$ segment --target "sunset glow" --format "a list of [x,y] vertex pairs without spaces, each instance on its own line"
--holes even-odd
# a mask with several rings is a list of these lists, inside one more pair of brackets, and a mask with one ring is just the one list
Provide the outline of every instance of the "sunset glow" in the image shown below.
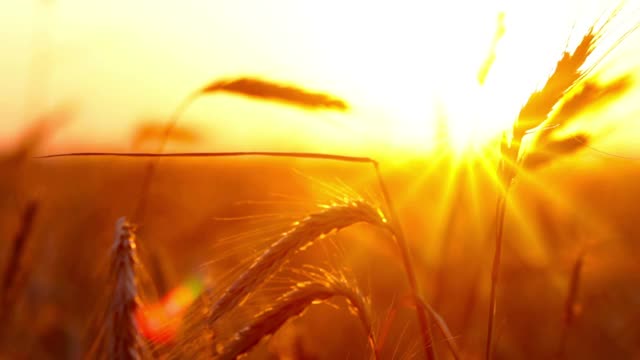
[[[24,19],[4,42],[5,52],[15,53],[42,71],[47,86],[37,88],[27,77],[28,66],[10,62],[1,67],[14,86],[0,89],[7,102],[0,109],[6,130],[4,142],[26,126],[11,119],[30,117],[62,102],[75,106],[74,121],[63,128],[52,145],[57,149],[79,141],[93,148],[115,143],[128,147],[126,139],[142,119],[165,119],[188,93],[212,80],[239,75],[255,75],[333,93],[347,101],[353,109],[347,114],[325,114],[287,109],[277,105],[258,104],[222,96],[196,103],[184,116],[183,125],[207,129],[204,140],[194,146],[202,151],[237,147],[248,140],[263,149],[286,148],[356,153],[385,148],[420,154],[435,147],[439,117],[446,117],[452,146],[459,150],[471,146],[478,146],[495,137],[511,123],[529,94],[542,83],[561,54],[577,37],[612,5],[605,1],[588,3],[547,1],[529,5],[502,1],[425,3],[407,0],[399,2],[355,2],[327,1],[320,6],[287,0],[259,3],[248,1],[201,3],[197,1],[139,4],[117,1],[95,7],[84,2],[72,0],[59,2],[3,5],[6,11]],[[621,63],[616,53],[606,59],[623,71],[635,63],[627,55]],[[285,128],[297,134],[297,141],[288,137],[289,147],[280,133]],[[26,96],[35,102],[27,113],[20,106]],[[638,43],[634,37],[624,44],[621,53]],[[484,67],[486,78],[482,85],[478,83],[478,72]],[[630,20],[620,21],[616,29],[629,28]],[[167,24],[172,23],[170,32],[163,33]],[[17,47],[27,43],[34,48]],[[137,20],[144,14],[144,23]]]

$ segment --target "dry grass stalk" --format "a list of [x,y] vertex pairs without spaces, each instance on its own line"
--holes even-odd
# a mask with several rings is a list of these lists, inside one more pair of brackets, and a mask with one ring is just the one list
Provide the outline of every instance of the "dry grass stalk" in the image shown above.
[[[390,225],[393,230],[392,232],[400,251],[401,258],[406,275],[413,300],[417,303],[420,299],[417,279],[413,267],[407,243],[402,226],[398,216],[393,202],[377,162],[372,162],[376,176],[391,218]],[[435,360],[435,353],[433,345],[430,326],[428,318],[423,308],[416,306],[416,312],[424,354],[428,360]]]
[[310,215],[298,222],[294,223],[292,228],[286,232],[274,243],[243,273],[236,279],[215,303],[209,316],[209,321],[212,326],[219,318],[239,304],[253,291],[277,271],[288,259],[290,255],[310,244],[317,239],[330,233],[352,225],[361,222],[388,229],[386,220],[378,209],[363,201],[355,201],[344,204],[329,206],[324,210]]
[[20,226],[13,240],[7,261],[6,268],[3,275],[0,297],[0,321],[4,321],[7,314],[13,310],[14,301],[16,296],[16,282],[21,270],[24,253],[28,239],[33,227],[33,223],[37,212],[38,206],[37,202],[33,201],[28,203],[22,215]]
[[582,69],[593,50],[600,36],[601,28],[595,31],[592,26],[572,53],[565,52],[542,89],[533,93],[521,110],[513,127],[511,141],[504,135],[501,145],[501,156],[498,171],[503,187],[497,200],[496,211],[496,226],[495,246],[491,276],[491,285],[489,303],[488,326],[485,354],[485,359],[491,359],[493,354],[493,334],[496,309],[497,288],[498,284],[501,260],[504,222],[509,190],[523,158],[521,145],[525,134],[533,129],[541,126],[548,118],[554,108],[560,101],[586,74]]
[[581,275],[584,262],[585,252],[583,251],[578,256],[573,266],[569,284],[569,289],[565,303],[562,334],[557,354],[558,358],[561,359],[565,357],[566,346],[569,330],[574,320],[576,313],[576,306],[578,297]]
[[392,325],[397,316],[397,306],[392,305],[381,324],[375,336],[376,340],[376,347],[375,352],[378,357],[386,343],[388,337],[391,330]]
[[329,281],[321,282],[313,281],[299,283],[291,290],[280,297],[266,310],[256,315],[253,322],[236,333],[228,343],[216,350],[218,356],[216,358],[222,360],[232,360],[248,352],[264,338],[274,333],[290,319],[299,316],[311,305],[320,301],[324,301],[337,296],[345,297],[349,303],[355,310],[368,336],[371,349],[375,351],[375,342],[372,335],[371,326],[365,305],[365,301],[361,294],[345,283]]
[[116,234],[112,248],[110,274],[110,283],[114,286],[110,297],[110,302],[105,320],[105,339],[104,350],[108,358],[128,360],[129,359],[141,359],[141,339],[135,319],[135,313],[138,307],[138,297],[135,268],[137,261],[134,228],[123,216],[116,222]]
[[442,316],[435,311],[430,305],[421,299],[418,300],[417,305],[428,311],[432,318],[434,319],[437,326],[444,338],[451,353],[455,360],[460,360],[460,352],[453,335],[450,330],[446,322]]

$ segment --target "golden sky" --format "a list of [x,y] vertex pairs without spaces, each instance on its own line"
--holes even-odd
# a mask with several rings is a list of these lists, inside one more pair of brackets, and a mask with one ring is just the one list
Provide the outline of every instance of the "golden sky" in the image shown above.
[[[574,44],[597,18],[620,2],[607,0],[589,1],[448,1],[430,2],[414,0],[345,1],[261,0],[102,1],[92,0],[36,0],[0,2],[0,78],[0,143],[9,144],[36,114],[61,104],[72,104],[74,119],[52,139],[52,148],[66,147],[100,149],[117,145],[127,149],[135,126],[142,118],[164,120],[188,93],[213,80],[242,75],[258,76],[337,95],[352,104],[350,113],[314,112],[221,95],[199,100],[186,112],[181,124],[200,128],[206,137],[197,150],[317,150],[364,154],[397,150],[424,151],[432,148],[437,118],[448,117],[455,142],[494,135],[512,121],[529,94],[542,84],[567,45]],[[606,121],[592,126],[609,134],[599,145],[622,154],[630,154],[640,133],[640,105],[636,105],[640,87],[607,112]],[[637,71],[640,60],[640,38],[636,32],[604,60],[600,67],[608,77],[626,71]],[[491,48],[500,13],[504,13],[504,35],[497,44],[495,60],[483,87],[478,84],[476,75]],[[640,8],[636,0],[628,2],[603,45],[634,25]]]

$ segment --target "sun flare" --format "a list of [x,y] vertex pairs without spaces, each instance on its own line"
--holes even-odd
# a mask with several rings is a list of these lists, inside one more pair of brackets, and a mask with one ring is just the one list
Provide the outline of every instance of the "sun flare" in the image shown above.
[[[365,127],[374,128],[378,135],[403,148],[426,150],[445,142],[456,152],[483,145],[496,138],[512,124],[529,95],[542,85],[565,50],[569,49],[594,22],[606,7],[592,4],[545,2],[528,5],[492,1],[475,4],[458,2],[438,3],[437,8],[424,3],[403,0],[400,4],[373,4],[365,8],[356,2],[347,4],[331,2],[319,9],[309,9],[309,22],[318,22],[313,38],[323,47],[317,61],[320,69],[329,64],[327,76],[331,83],[346,84],[348,94],[358,107],[368,108],[361,115]],[[359,21],[356,28],[352,22],[356,17]],[[545,26],[539,26],[541,18],[545,19]],[[329,18],[332,26],[324,26]]]

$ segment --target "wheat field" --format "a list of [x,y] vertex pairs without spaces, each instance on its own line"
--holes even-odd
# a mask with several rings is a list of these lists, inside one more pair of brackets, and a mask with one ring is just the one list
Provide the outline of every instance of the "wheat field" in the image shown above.
[[[635,72],[604,78],[610,54],[636,33],[637,22],[628,8],[620,5],[594,20],[557,54],[552,54],[551,70],[518,106],[509,124],[471,152],[454,150],[452,126],[443,125],[432,148],[419,156],[384,155],[385,149],[355,155],[293,148],[264,149],[250,144],[241,150],[200,152],[189,150],[206,132],[189,124],[189,113],[213,98],[229,97],[286,108],[294,114],[346,114],[358,108],[344,95],[302,84],[249,75],[216,77],[185,93],[163,120],[141,121],[123,145],[104,150],[50,151],[46,144],[68,125],[73,110],[62,105],[42,114],[0,153],[0,276],[0,359],[602,359],[634,359],[640,357],[640,263],[637,259],[640,225],[639,159],[600,148],[602,136],[581,119],[588,113],[601,120],[617,114],[616,105],[637,94]],[[492,74],[508,13],[500,13],[489,56],[478,69],[476,82],[481,89]]]

